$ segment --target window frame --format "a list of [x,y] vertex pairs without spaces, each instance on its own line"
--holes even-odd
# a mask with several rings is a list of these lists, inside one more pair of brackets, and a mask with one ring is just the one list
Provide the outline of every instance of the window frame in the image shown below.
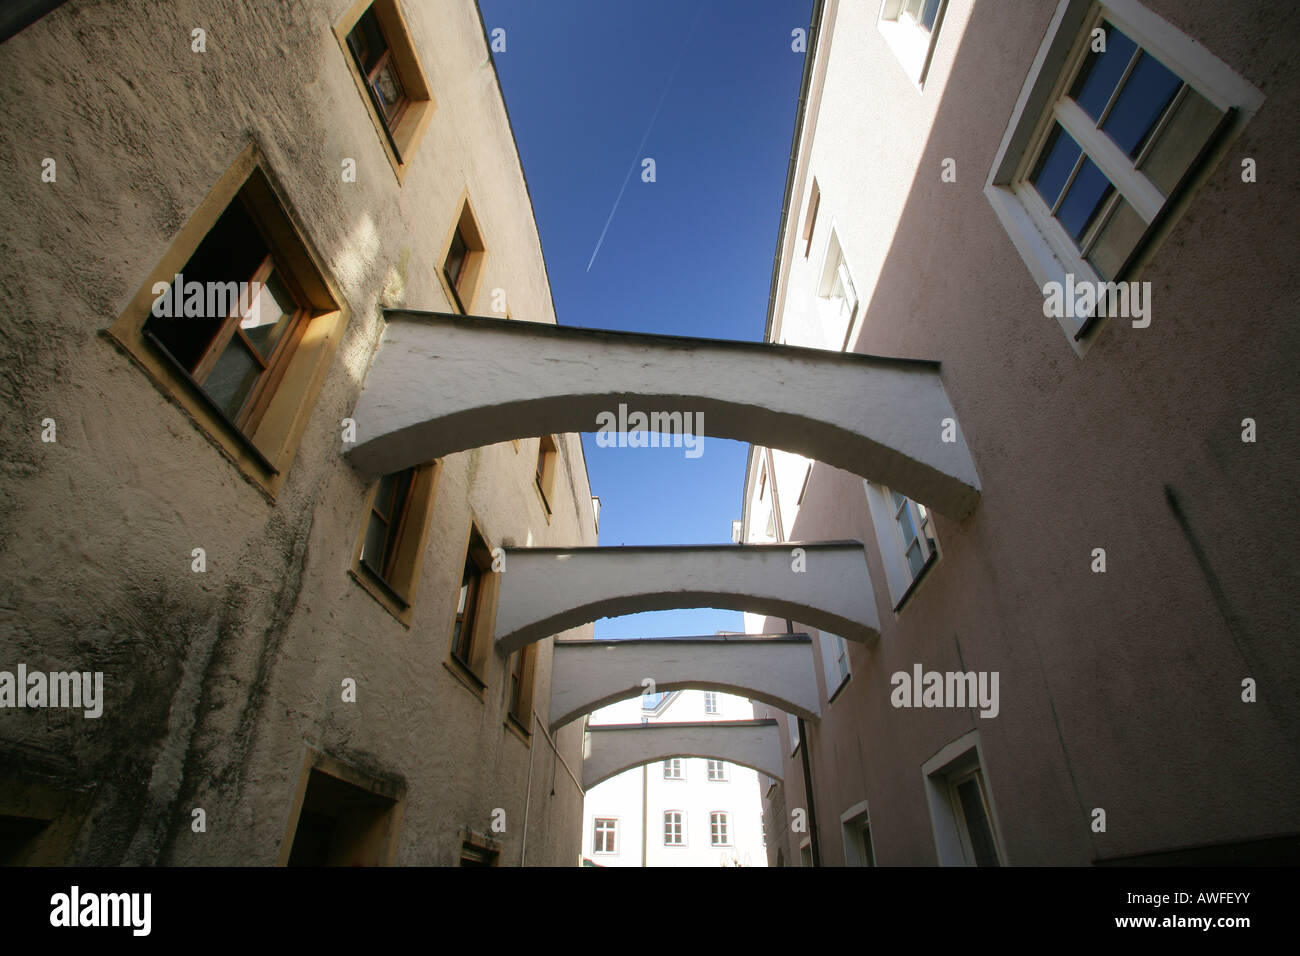
[[[399,185],[403,183],[437,107],[399,0],[356,0],[335,24],[334,31],[348,68],[378,134],[385,154],[397,178]],[[393,68],[394,75],[403,90],[405,103],[391,122],[381,113],[369,84],[370,80],[364,73],[347,38],[371,9],[375,13]]]
[[923,764],[921,770],[923,783],[929,807],[938,863],[942,866],[975,866],[975,859],[959,800],[955,800],[956,786],[975,772],[979,773],[980,793],[999,867],[1011,866],[1012,862],[1008,857],[987,764],[983,756],[978,731],[972,730],[945,746]]
[[558,471],[559,453],[559,444],[553,435],[544,435],[539,438],[538,454],[535,468],[534,485],[543,508],[544,514],[549,524],[553,515],[553,504],[556,476]]
[[663,762],[663,779],[673,781],[686,781],[686,768],[685,761],[681,758],[666,758]]
[[[828,704],[834,700],[851,677],[852,672],[848,657],[847,642],[839,635],[822,631],[819,634],[819,647],[822,658],[822,669],[826,684],[826,699]],[[834,656],[830,654],[831,649],[835,651]],[[831,668],[832,664],[835,668],[833,673]]]
[[[1230,146],[1265,100],[1259,91],[1201,45],[1134,0],[1060,0],[1012,112],[983,191],[1040,291],[1052,282],[1064,284],[1068,273],[1079,281],[1100,282],[1100,278],[1026,180],[1059,114],[1066,117],[1063,127],[1143,219],[1143,209],[1153,215],[1123,270],[1109,281],[1134,281],[1139,277],[1205,182],[1216,172]],[[1125,167],[1134,166],[1096,125],[1086,129],[1091,120],[1067,95],[1088,53],[1091,29],[1105,19],[1225,114],[1168,198],[1135,168],[1129,176]],[[1072,349],[1083,358],[1107,319],[1097,315],[1079,320],[1065,315],[1056,318]],[[1089,228],[1098,232],[1109,213],[1109,206]],[[1169,105],[1160,122],[1166,122],[1175,105]]]
[[718,692],[714,691],[704,691],[703,703],[705,715],[721,715],[721,703]]
[[411,625],[414,603],[425,556],[437,490],[442,471],[441,460],[434,460],[404,471],[412,471],[412,478],[407,491],[405,508],[391,553],[391,578],[386,578],[362,559],[366,538],[382,478],[371,483],[366,495],[362,519],[348,574],[375,600],[408,629]]
[[[500,574],[491,570],[491,546],[478,521],[471,517],[467,531],[461,564],[462,572],[450,603],[449,640],[446,664],[449,669],[481,697],[486,686],[488,667],[493,649],[492,643]],[[467,598],[467,612],[463,615],[460,636],[456,630],[461,591],[464,587],[464,573],[471,563],[477,568],[476,585]],[[468,640],[461,653],[460,639],[465,632],[464,617],[469,617]]]
[[[664,810],[663,815],[663,825],[662,829],[665,847],[682,848],[687,847],[687,816],[684,810]],[[676,828],[677,842],[669,842],[670,825]],[[678,818],[670,824],[669,815]]]
[[728,762],[712,758],[706,758],[706,782],[729,782]]
[[877,28],[886,41],[906,76],[918,93],[923,93],[933,61],[935,50],[948,5],[947,0],[940,0],[933,25],[928,28],[918,21],[906,9],[908,0],[882,0],[877,19]]
[[[886,584],[895,613],[899,613],[941,557],[942,550],[934,524],[932,511],[927,508],[923,517],[921,504],[899,493],[905,504],[900,508],[893,500],[894,490],[885,485],[863,479],[863,485],[885,573]],[[923,562],[919,571],[913,572],[906,553],[909,543],[905,539],[899,519],[905,507],[923,553]],[[929,535],[923,534],[923,529],[929,529]]]
[[[593,855],[618,855],[619,817],[593,817],[592,850]],[[609,842],[611,846],[610,850],[596,849],[597,836],[601,834],[601,823],[607,823],[612,825],[604,831],[604,835],[610,836]]]
[[735,845],[731,835],[730,820],[730,813],[726,811],[710,811],[710,847],[731,847]]
[[[250,141],[203,198],[121,314],[105,332],[106,339],[142,370],[154,387],[189,417],[193,426],[271,502],[275,500],[294,461],[328,370],[350,317],[348,303],[305,230],[291,211],[295,207],[284,192],[257,141]],[[298,322],[296,338],[290,344],[288,328],[279,338],[284,351],[273,381],[268,378],[258,399],[255,424],[242,431],[179,360],[145,326],[152,315],[156,284],[173,284],[230,206],[240,201],[275,261],[282,278],[289,277],[304,298],[308,314]],[[253,409],[251,396],[243,408]]]
[[[488,253],[480,224],[469,198],[468,190],[463,190],[455,206],[456,213],[446,234],[437,262],[437,276],[449,304],[454,311],[467,315],[472,314],[484,276]],[[458,237],[464,245],[466,251],[454,280],[447,270],[451,250]]]

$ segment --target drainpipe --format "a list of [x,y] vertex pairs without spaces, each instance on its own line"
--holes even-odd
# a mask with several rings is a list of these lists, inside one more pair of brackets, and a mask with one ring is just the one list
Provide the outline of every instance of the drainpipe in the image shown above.
[[642,818],[641,865],[644,869],[647,865],[648,841],[648,765],[642,764],[643,775],[642,790]]
[[[821,857],[810,761],[810,742],[807,735],[805,721],[801,717],[797,719],[800,742],[800,752],[808,815],[810,844],[814,867],[821,867]],[[794,634],[794,629],[792,620],[786,618],[787,634]]]
[[[530,745],[529,754],[525,805],[524,810],[523,832],[521,843],[520,867],[524,867],[527,837],[533,766],[533,758],[537,747]],[[530,742],[535,745],[537,741]]]

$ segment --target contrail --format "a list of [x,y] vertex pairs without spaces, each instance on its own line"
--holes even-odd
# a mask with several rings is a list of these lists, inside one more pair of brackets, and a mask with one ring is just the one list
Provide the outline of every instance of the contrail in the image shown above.
[[589,272],[599,251],[639,160],[642,152],[668,94],[682,61],[691,37],[695,31],[694,27],[707,4],[702,4],[698,10],[690,30],[686,34],[686,38],[671,71],[666,84],[639,145],[608,217],[602,230],[585,271]]

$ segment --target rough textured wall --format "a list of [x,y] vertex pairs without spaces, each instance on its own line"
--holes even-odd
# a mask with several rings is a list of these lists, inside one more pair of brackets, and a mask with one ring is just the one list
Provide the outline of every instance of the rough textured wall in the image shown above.
[[[1153,284],[1152,325],[1139,331],[1113,320],[1083,359],[1076,358],[981,189],[1055,3],[953,2],[948,7],[924,94],[909,82],[874,25],[874,5],[840,4],[808,170],[822,188],[818,230],[834,221],[865,312],[856,350],[879,355],[937,359],[984,488],[975,514],[960,525],[935,518],[942,557],[896,617],[859,479],[819,465],[788,536],[797,540],[854,537],[864,540],[883,624],[879,648],[850,647],[852,681],[810,733],[825,863],[842,861],[838,813],[867,798],[880,863],[924,863],[936,860],[920,765],[949,742],[977,728],[1007,856],[1015,864],[1071,863],[1300,830],[1295,618],[1297,526],[1292,512],[1300,439],[1293,417],[1297,224],[1278,210],[1295,208],[1297,76],[1291,49],[1297,15],[1268,5],[1154,0],[1147,5],[1257,86],[1267,98],[1139,278]],[[894,710],[889,676],[918,662],[928,670],[1000,670],[1001,714],[986,720],[967,710]],[[783,307],[793,336],[814,280],[797,241]],[[1272,174],[1243,184],[1239,162],[1249,155]],[[1241,702],[1242,678],[1259,681],[1258,703]],[[1245,417],[1260,423],[1257,444],[1240,441]],[[1091,550],[1106,548],[1107,573],[1091,573]],[[1108,810],[1106,833],[1088,828],[1095,807]],[[957,182],[940,181],[941,162],[956,159]],[[806,198],[807,178],[798,183],[792,210]]]
[[[589,489],[577,435],[561,441],[563,494],[548,525],[531,486],[538,441],[489,446],[445,459],[411,628],[404,628],[347,575],[368,489],[340,458],[339,423],[352,409],[381,330],[380,304],[449,311],[437,274],[442,246],[466,188],[489,250],[476,309],[487,311],[492,288],[505,287],[514,319],[555,322],[539,239],[474,4],[402,4],[438,107],[400,189],[332,28],[348,3],[70,3],[0,46],[1,163],[13,172],[0,213],[0,424],[5,439],[0,487],[0,666],[105,671],[107,704],[98,721],[56,710],[0,713],[3,776],[96,791],[71,859],[85,863],[274,863],[307,745],[407,787],[398,863],[453,863],[459,826],[488,832],[493,808],[507,809],[502,862],[518,862],[530,750],[504,728],[506,661],[494,655],[481,703],[443,666],[471,508],[491,544],[595,544]],[[270,503],[104,335],[196,207],[251,139],[261,147],[298,223],[352,312],[285,484]],[[528,862],[572,863],[578,854],[582,796],[535,732]],[[546,714],[551,650],[544,644],[538,660],[536,707]],[[580,735],[560,736],[564,759],[579,768]],[[190,807],[207,809],[208,833],[190,832]],[[339,700],[344,676],[358,680],[357,703]],[[40,442],[40,421],[57,420],[57,443]],[[57,182],[41,182],[41,159],[57,159]],[[189,570],[194,547],[207,551],[207,572]],[[356,159],[356,183],[341,182],[343,158]],[[206,30],[207,52],[191,51],[193,28]]]

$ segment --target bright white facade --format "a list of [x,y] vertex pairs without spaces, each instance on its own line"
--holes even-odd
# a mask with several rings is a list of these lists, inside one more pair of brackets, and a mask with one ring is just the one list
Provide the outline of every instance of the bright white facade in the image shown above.
[[[657,761],[617,775],[587,791],[584,806],[583,858],[599,866],[766,866],[759,779],[757,772],[731,763],[697,758],[678,758],[672,761]],[[690,690],[627,699],[593,712],[590,724],[611,724],[746,720],[754,718],[750,700],[725,693]]]

